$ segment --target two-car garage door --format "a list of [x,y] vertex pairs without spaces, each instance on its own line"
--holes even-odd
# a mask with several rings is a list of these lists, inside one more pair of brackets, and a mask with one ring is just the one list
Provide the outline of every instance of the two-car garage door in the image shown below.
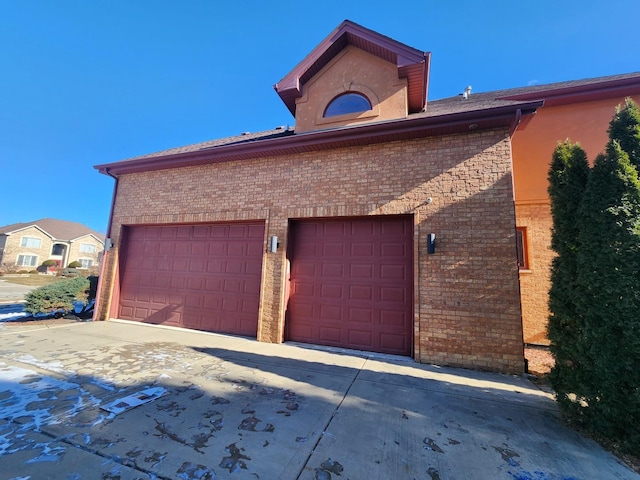
[[264,223],[246,223],[151,226],[127,226],[125,238],[124,260],[121,264],[121,280],[119,318],[208,331],[243,335],[256,337],[257,331],[261,274],[264,239]]
[[[285,321],[285,339],[296,341],[411,356],[413,332],[413,224],[411,216],[378,216],[374,217],[302,220],[291,222],[288,257],[291,263],[290,292]],[[261,221],[190,225],[126,226],[120,271],[119,318],[224,333],[229,333],[255,337],[258,329],[261,276],[264,251],[264,225]]]

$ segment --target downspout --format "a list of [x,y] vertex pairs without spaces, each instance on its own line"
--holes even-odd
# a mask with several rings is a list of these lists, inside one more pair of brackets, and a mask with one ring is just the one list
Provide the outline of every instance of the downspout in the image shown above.
[[510,137],[512,137],[519,124],[521,123],[522,117],[522,113],[521,109],[517,109],[516,111],[514,120],[512,121],[510,126],[509,133]]
[[422,105],[422,112],[426,111],[427,105],[428,84],[429,78],[428,76],[429,72],[429,66],[430,56],[426,51],[423,55],[423,72],[424,82],[422,86],[422,97],[421,101]]
[[103,251],[103,255],[100,267],[100,272],[96,294],[96,298],[94,308],[94,316],[92,320],[96,321],[95,314],[99,311],[101,294],[103,286],[104,276],[104,271],[107,261],[109,250],[107,248],[107,239],[111,240],[111,230],[118,188],[118,177],[110,173],[109,169],[105,168],[104,172],[115,180],[107,228],[105,239],[105,247]]

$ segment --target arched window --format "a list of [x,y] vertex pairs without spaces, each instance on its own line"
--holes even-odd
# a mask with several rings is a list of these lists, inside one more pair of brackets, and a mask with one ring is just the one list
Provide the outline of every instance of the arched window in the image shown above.
[[325,110],[323,117],[331,117],[346,114],[364,112],[372,109],[372,106],[369,100],[362,94],[351,92],[347,92],[336,97],[330,102]]

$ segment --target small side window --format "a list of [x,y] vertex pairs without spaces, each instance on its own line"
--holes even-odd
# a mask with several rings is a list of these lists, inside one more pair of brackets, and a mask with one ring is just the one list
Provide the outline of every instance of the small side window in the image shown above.
[[323,117],[329,117],[353,113],[365,112],[371,110],[372,108],[371,102],[362,94],[351,92],[347,92],[336,97],[329,103],[325,110]]
[[528,247],[527,242],[526,227],[516,227],[516,245],[517,261],[518,265],[521,270],[529,270]]

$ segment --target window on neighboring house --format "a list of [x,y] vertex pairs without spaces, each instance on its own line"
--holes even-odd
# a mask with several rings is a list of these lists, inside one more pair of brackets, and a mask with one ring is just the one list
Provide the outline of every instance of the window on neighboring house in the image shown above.
[[95,253],[96,249],[96,246],[92,244],[88,244],[84,243],[80,245],[79,251],[82,253]]
[[323,117],[330,117],[346,114],[353,113],[365,112],[372,109],[371,102],[362,94],[351,92],[347,92],[336,97],[330,102],[326,108]]
[[51,255],[60,256],[64,254],[65,246],[61,244],[54,244],[52,248],[52,250]]
[[17,264],[19,266],[23,266],[34,267],[37,265],[38,257],[34,255],[18,255]]
[[91,268],[93,264],[93,260],[89,259],[81,259],[77,260],[81,263],[80,269],[87,269]]
[[40,248],[41,244],[41,239],[34,237],[22,237],[21,240],[21,247],[34,248]]
[[526,233],[527,231],[526,227],[516,227],[516,242],[517,260],[519,268],[523,270],[529,270],[529,265],[528,252],[527,237]]

